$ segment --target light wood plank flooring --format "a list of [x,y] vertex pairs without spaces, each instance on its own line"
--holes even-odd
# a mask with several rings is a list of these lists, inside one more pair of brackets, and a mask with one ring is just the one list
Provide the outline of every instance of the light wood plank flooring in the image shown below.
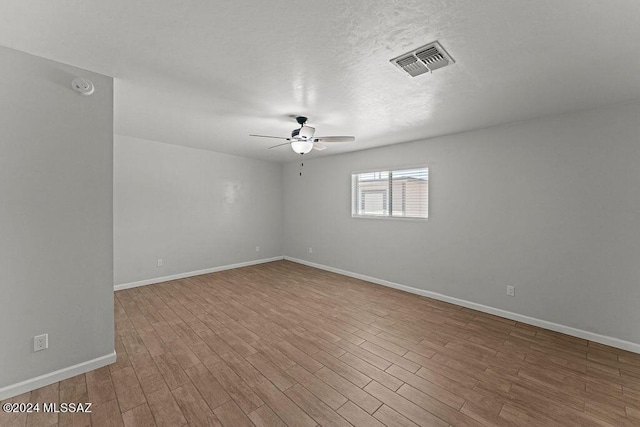
[[486,314],[285,261],[281,261],[115,292],[115,303],[117,363],[8,400],[14,402],[94,402],[91,415],[41,414],[11,416],[0,414],[1,426],[122,426],[286,426],[466,426],[493,425],[568,426],[640,425],[640,355],[634,354]]

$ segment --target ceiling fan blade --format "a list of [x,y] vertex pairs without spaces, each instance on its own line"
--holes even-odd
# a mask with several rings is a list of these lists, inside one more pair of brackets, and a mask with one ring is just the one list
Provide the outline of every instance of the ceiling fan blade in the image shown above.
[[343,143],[354,142],[356,137],[352,136],[327,136],[325,137],[320,137],[314,138],[314,142],[329,143]]
[[315,128],[308,126],[304,125],[299,129],[298,134],[298,136],[302,138],[308,139],[312,138],[315,132]]
[[278,147],[285,145],[291,144],[289,143],[291,142],[288,142],[284,143],[276,145],[275,145],[267,148],[270,149]]
[[313,145],[313,149],[316,150],[321,151],[326,149],[327,147],[327,146],[320,142],[314,142]]
[[249,136],[256,137],[262,137],[266,138],[279,139],[290,140],[290,138],[282,137],[271,136],[263,135],[250,134]]

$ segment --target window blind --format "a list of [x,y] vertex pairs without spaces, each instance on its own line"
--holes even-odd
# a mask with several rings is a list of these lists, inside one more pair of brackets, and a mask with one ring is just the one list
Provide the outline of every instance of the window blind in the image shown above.
[[405,169],[358,173],[352,174],[352,217],[358,217],[424,218],[428,218],[428,168],[423,167]]

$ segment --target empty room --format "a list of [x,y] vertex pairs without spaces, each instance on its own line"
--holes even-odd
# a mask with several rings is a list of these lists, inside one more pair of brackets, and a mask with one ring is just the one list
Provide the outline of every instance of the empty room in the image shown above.
[[17,426],[640,426],[640,4],[637,0],[479,1],[449,0],[367,1],[87,1],[1,0],[0,11],[0,426]]

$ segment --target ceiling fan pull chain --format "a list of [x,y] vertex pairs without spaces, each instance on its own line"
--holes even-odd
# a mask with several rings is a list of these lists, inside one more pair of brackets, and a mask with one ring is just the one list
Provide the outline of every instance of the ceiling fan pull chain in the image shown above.
[[304,165],[303,161],[303,157],[304,153],[301,153],[301,162],[299,172],[299,176],[302,176],[302,169]]

